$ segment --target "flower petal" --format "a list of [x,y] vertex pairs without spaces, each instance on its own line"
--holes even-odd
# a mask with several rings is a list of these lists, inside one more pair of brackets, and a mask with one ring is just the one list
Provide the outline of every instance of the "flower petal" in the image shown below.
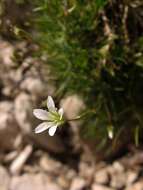
[[60,114],[60,119],[62,119],[64,111],[63,108],[61,108],[58,110],[59,116]]
[[111,139],[113,139],[113,132],[111,131],[108,132],[108,137]]
[[57,129],[57,125],[50,127],[49,131],[49,135],[52,136],[54,135]]
[[48,96],[47,102],[47,106],[50,112],[51,111],[56,111],[55,104],[51,96]]
[[46,110],[38,109],[34,109],[33,112],[34,116],[39,119],[44,120],[48,120],[49,114]]
[[35,128],[35,133],[40,133],[53,126],[53,123],[51,122],[44,122],[40,124]]

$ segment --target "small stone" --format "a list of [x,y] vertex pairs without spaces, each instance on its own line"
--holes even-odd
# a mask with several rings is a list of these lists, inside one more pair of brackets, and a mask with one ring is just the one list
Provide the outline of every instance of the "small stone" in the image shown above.
[[62,168],[62,167],[61,163],[52,159],[48,156],[47,155],[43,155],[40,160],[40,164],[39,162],[41,169],[42,167],[43,171],[48,172],[52,174],[56,174],[56,175],[60,173]]
[[8,190],[9,188],[10,178],[8,174],[8,173],[4,167],[0,166],[0,190]]
[[57,182],[61,187],[65,189],[69,189],[70,186],[72,181],[76,178],[77,174],[75,170],[68,167],[69,166],[62,165],[61,169],[59,169],[59,175],[58,175],[59,177],[57,178]]
[[69,170],[66,172],[66,179],[70,180],[70,181],[74,178],[76,177],[77,173],[76,174],[75,170],[71,169],[67,169]]
[[65,189],[69,189],[70,183],[71,182],[67,180],[66,177],[67,176],[61,175],[60,175],[57,180],[57,182],[61,187]]
[[0,135],[0,150],[12,150],[16,148],[15,145],[15,141],[20,131],[16,120],[14,116],[13,111],[14,107],[12,102],[6,101],[4,101],[0,103]]
[[98,170],[100,171],[95,171],[94,179],[96,183],[102,184],[105,185],[109,183],[109,175],[107,170],[105,169],[107,168],[103,168],[103,169]]
[[71,190],[81,190],[85,188],[86,188],[87,184],[85,180],[82,178],[78,177],[74,179],[73,180],[71,184],[70,189]]
[[5,163],[9,163],[13,161],[18,155],[18,151],[14,150],[15,151],[12,151],[9,153],[5,155],[4,160]]
[[[60,103],[60,105],[64,110],[64,114],[67,119],[72,119],[80,115],[80,112],[84,110],[85,109],[85,105],[83,100],[82,99],[82,98],[75,94],[74,95],[68,96],[62,99]],[[80,138],[79,133],[80,135],[80,127],[78,126],[81,126],[82,120],[78,120],[74,121],[70,121],[69,123],[71,127],[70,128],[71,132],[72,130],[72,137],[70,142],[73,146],[75,151],[79,150],[81,147]]]
[[45,96],[46,91],[45,93],[45,88],[47,92],[47,90],[46,86],[40,79],[36,78],[29,77],[25,79],[21,84],[21,89],[26,90],[32,95],[35,97],[37,97],[39,99],[41,96],[42,98],[44,94]]
[[82,160],[79,165],[79,175],[88,181],[89,184],[93,179],[95,170],[93,169],[95,169],[93,165],[86,162],[82,162]]
[[85,107],[83,100],[78,96],[76,95],[73,95],[69,96],[65,98],[62,100],[61,101],[61,108],[62,106],[65,112],[65,116],[66,114],[67,118],[73,118],[77,116],[81,110],[83,110]]
[[116,171],[120,172],[124,172],[124,168],[122,164],[117,161],[115,161],[112,166]]
[[120,173],[121,174],[114,174],[111,178],[111,184],[110,182],[111,187],[118,189],[120,189],[124,187],[126,183],[126,176],[125,175]]
[[136,181],[138,177],[138,173],[134,171],[127,171],[126,176],[127,174],[126,182],[127,186],[132,184]]
[[113,189],[112,188],[101,185],[97,184],[93,184],[91,190],[115,190]]
[[60,186],[59,186],[55,183],[51,181],[48,177],[48,176],[41,174],[23,174],[25,175],[14,177],[12,178],[10,186],[10,190],[62,190]]
[[18,95],[15,101],[15,109],[14,107],[15,116],[19,125],[19,126],[23,132],[24,133],[30,133],[32,130],[32,123],[34,120],[34,118],[32,114],[33,112],[33,104],[32,100],[29,95],[25,93],[22,93]]
[[33,149],[31,145],[27,145],[22,151],[16,158],[12,163],[10,166],[10,170],[11,174],[16,175],[20,173],[26,161],[27,161],[31,154]]
[[127,187],[125,190],[143,190],[143,181],[138,181],[138,182],[132,185],[128,186]]
[[123,188],[126,184],[126,174],[123,167],[120,163],[116,162],[113,164],[113,165],[108,167],[107,169],[109,173],[111,179],[110,182],[110,186],[114,188],[119,189]]
[[11,66],[15,65],[14,61],[12,59],[14,52],[14,47],[9,43],[5,41],[0,41],[0,60],[1,64],[5,64],[7,66]]

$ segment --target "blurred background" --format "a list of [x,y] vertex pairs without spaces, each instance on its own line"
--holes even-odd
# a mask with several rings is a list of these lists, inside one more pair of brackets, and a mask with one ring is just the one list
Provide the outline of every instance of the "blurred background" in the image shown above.
[[[143,0],[137,0],[32,0],[0,0],[0,190],[115,190],[143,190],[143,185]],[[46,101],[48,95],[52,96],[57,107],[63,107],[65,119],[75,118],[80,115],[85,115],[78,120],[67,122],[58,128],[54,137],[49,136],[48,131],[38,134],[34,134],[34,129],[41,122],[33,116],[33,109],[38,108],[46,109]]]

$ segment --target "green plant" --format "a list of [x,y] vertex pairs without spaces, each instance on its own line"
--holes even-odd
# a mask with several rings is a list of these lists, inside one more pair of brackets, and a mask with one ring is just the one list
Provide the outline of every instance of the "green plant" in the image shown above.
[[134,2],[100,0],[77,0],[51,0],[36,0],[34,6],[35,19],[34,21],[37,31],[35,38],[41,47],[41,54],[47,57],[47,63],[50,65],[57,82],[57,95],[59,98],[66,93],[77,93],[82,96],[87,104],[89,109],[95,109],[97,114],[86,121],[87,134],[94,137],[97,136],[101,136],[101,139],[106,136],[109,131],[116,134],[120,134],[121,128],[128,129],[129,133],[134,134],[136,143],[138,144],[139,132],[136,127],[143,127],[142,116],[142,99],[143,79],[142,74],[143,58],[142,35],[143,29],[141,21],[141,16],[138,10],[140,10],[140,5],[136,8],[131,4]]

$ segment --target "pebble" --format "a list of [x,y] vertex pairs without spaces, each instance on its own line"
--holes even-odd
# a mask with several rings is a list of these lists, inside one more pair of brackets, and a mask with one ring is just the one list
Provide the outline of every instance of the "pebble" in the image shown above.
[[100,170],[95,172],[94,179],[96,183],[105,185],[108,184],[110,179],[109,180],[109,175],[107,169],[105,168],[101,169]]
[[91,190],[115,190],[112,188],[101,185],[97,184],[93,184]]
[[127,187],[125,190],[143,190],[143,180],[141,181],[139,181],[132,185]]
[[132,184],[136,181],[138,177],[138,173],[134,171],[127,171],[126,176],[127,174],[126,182],[127,186]]
[[21,176],[13,177],[11,181],[10,188],[9,190],[61,190],[63,189],[54,182],[55,181],[50,181],[46,175],[42,174],[39,174],[41,173],[35,175],[29,174],[25,174]]
[[0,190],[9,190],[10,177],[9,176],[7,170],[2,166],[0,166]]
[[73,180],[72,182],[69,190],[80,190],[84,189],[87,185],[86,181],[82,178],[78,177],[74,179]]

